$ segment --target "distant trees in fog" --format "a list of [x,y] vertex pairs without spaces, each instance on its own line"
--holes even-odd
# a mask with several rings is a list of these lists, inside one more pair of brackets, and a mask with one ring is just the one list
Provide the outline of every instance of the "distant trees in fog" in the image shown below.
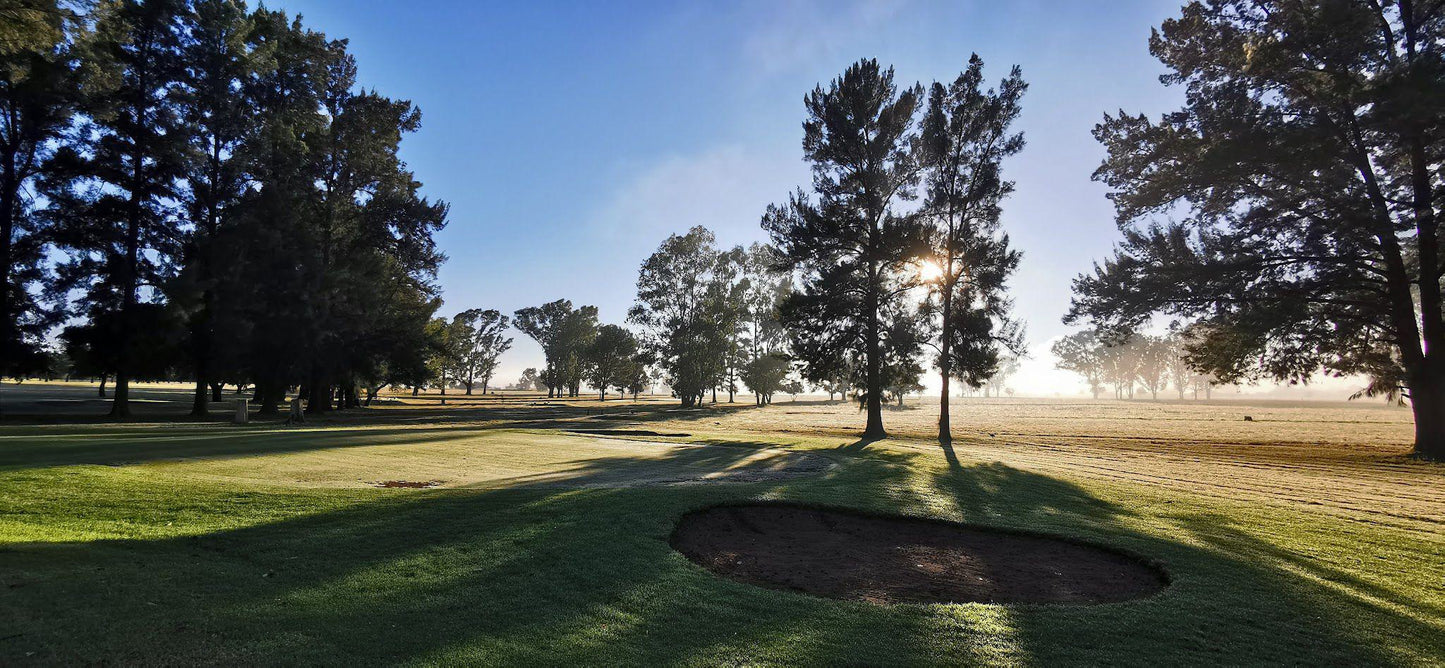
[[560,299],[540,306],[523,308],[514,313],[514,326],[535,341],[543,348],[546,366],[540,373],[540,378],[550,397],[579,395],[585,369],[587,351],[595,338],[598,327],[598,311],[596,306],[583,306],[574,308],[570,300]]
[[1114,399],[1134,399],[1137,392],[1148,392],[1153,400],[1172,384],[1182,400],[1187,390],[1197,399],[1202,390],[1208,398],[1214,382],[1210,376],[1197,372],[1191,364],[1187,347],[1187,331],[1175,329],[1163,336],[1135,334],[1120,342],[1111,341],[1094,330],[1084,330],[1061,338],[1052,346],[1057,368],[1075,372],[1081,376],[1097,400],[1106,385],[1112,386]]
[[505,335],[510,322],[508,317],[493,309],[469,309],[456,314],[449,323],[442,324],[441,328],[444,333],[442,349],[437,357],[440,369],[441,388],[443,393],[448,379],[462,386],[465,390],[465,394],[470,395],[476,385],[482,385],[482,393],[486,394],[501,355],[511,348],[513,339]]

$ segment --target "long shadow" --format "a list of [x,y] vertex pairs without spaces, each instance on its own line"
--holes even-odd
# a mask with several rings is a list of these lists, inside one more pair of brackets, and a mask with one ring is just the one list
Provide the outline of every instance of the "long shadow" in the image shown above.
[[[84,421],[68,421],[37,431],[36,426],[7,418],[0,426],[0,470],[81,464],[119,465],[174,458],[247,456],[347,447],[464,439],[489,430],[553,430],[581,435],[620,435],[616,420],[596,420],[600,417],[624,416],[628,422],[644,423],[661,420],[691,421],[754,408],[744,404],[684,410],[672,405],[650,402],[628,407],[628,411],[600,413],[588,407],[563,405],[552,410],[495,406],[389,410],[354,409],[311,418],[304,424],[292,427],[263,419],[244,426],[188,420],[101,426]],[[859,441],[858,448],[866,447],[867,441]]]
[[[1402,636],[1427,630],[1384,608],[1335,612],[1339,597],[1272,564],[1267,550],[1242,551],[1239,537],[1220,533],[1219,546],[1132,528],[1143,517],[1068,482],[998,464],[925,467],[922,454],[871,449],[849,457],[849,464],[816,477],[737,484],[617,487],[639,462],[630,456],[583,461],[560,482],[486,490],[354,490],[318,493],[316,504],[288,519],[185,538],[7,546],[1,553],[0,664],[21,660],[52,663],[453,663],[636,664],[785,662],[884,665],[1005,660],[1033,664],[1382,663],[1396,657],[1364,642],[1347,624],[1390,628]],[[1175,580],[1170,590],[1151,599],[1100,606],[877,606],[843,603],[758,588],[713,577],[669,549],[666,538],[678,516],[700,506],[757,497],[786,498],[887,512],[950,516],[978,524],[1027,529],[1113,545],[1162,561]],[[701,467],[726,470],[755,453],[748,447],[710,449]],[[697,465],[680,452],[662,457],[662,465]]]
[[125,465],[168,459],[246,457],[337,448],[457,440],[475,437],[480,430],[475,427],[432,427],[434,428],[276,430],[258,429],[197,429],[179,431],[154,430],[125,432],[16,435],[0,438],[0,470],[91,464],[100,465]]
[[[727,636],[728,630],[670,625],[697,598],[677,598],[678,591],[704,592],[716,583],[692,569],[665,544],[674,516],[716,498],[744,498],[769,486],[715,484],[636,488],[615,487],[639,462],[627,456],[586,461],[565,480],[511,489],[371,492],[376,500],[321,514],[189,538],[16,546],[0,551],[0,570],[7,573],[1,625],[13,632],[0,645],[0,656],[25,657],[30,661],[93,662],[107,660],[178,663],[217,661],[335,663],[413,660],[458,651],[482,651],[494,660],[511,654],[534,661],[583,660],[588,643],[554,643],[562,635],[587,633],[616,606],[634,606],[663,625],[648,633],[675,634],[678,642],[609,646],[614,662],[667,657]],[[737,465],[753,453],[747,448],[713,448],[704,460],[689,458],[679,464],[721,471]],[[768,604],[752,599],[743,603],[763,613]]]
[[[1382,629],[1399,639],[1438,636],[1438,631],[1399,611],[1376,605],[1358,605],[1291,571],[1292,554],[1229,528],[1227,517],[1201,518],[1187,533],[1206,538],[1204,546],[1167,531],[1140,532],[1132,526],[1149,519],[1128,508],[1099,498],[1073,483],[1019,470],[996,462],[946,468],[934,474],[934,485],[952,499],[958,515],[967,521],[1064,536],[1114,546],[1162,565],[1173,583],[1162,595],[1131,603],[1089,607],[1022,606],[1030,612],[1014,616],[1018,642],[1042,665],[1115,662],[1107,658],[1124,637],[1147,646],[1172,648],[1175,663],[1273,664],[1322,661],[1344,665],[1394,663],[1401,660],[1375,633]],[[1370,593],[1391,600],[1391,593],[1376,587]],[[1436,651],[1445,651],[1445,641],[1435,641]],[[1060,629],[1068,629],[1068,640],[1062,643]]]

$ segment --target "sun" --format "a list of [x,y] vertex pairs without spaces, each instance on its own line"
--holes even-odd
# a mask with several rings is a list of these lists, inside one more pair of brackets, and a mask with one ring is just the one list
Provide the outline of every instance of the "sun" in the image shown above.
[[935,261],[929,260],[925,260],[917,263],[917,276],[920,281],[930,283],[939,281],[943,275],[943,270]]

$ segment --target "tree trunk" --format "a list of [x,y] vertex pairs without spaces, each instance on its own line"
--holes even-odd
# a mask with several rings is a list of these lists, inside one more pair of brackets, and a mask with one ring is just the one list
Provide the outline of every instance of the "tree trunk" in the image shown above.
[[325,382],[322,374],[319,369],[313,367],[309,382],[304,386],[305,396],[305,411],[309,414],[321,414],[331,409],[330,385]]
[[263,383],[259,378],[256,382],[256,400],[260,405],[257,415],[275,415],[279,413],[279,403],[284,397],[284,388],[276,387],[274,383],[267,382],[263,389]]
[[[952,286],[950,282],[945,284],[942,304],[939,365],[941,382],[940,409],[938,424],[938,441],[944,445],[952,442],[949,398],[951,369],[950,346],[952,324],[951,319],[951,306]],[[951,272],[951,266],[945,269]]]
[[131,416],[128,400],[129,396],[129,380],[128,373],[118,371],[115,376],[115,388],[112,406],[109,416],[115,418],[127,418]]
[[864,439],[881,439],[887,437],[883,426],[881,410],[882,401],[881,354],[881,343],[879,339],[878,304],[878,296],[875,289],[870,288],[865,307],[867,320],[866,331],[866,386],[865,390],[866,424],[863,435]]
[[1425,369],[1409,385],[1410,399],[1415,425],[1415,441],[1413,454],[1418,457],[1438,461],[1445,461],[1445,373],[1433,372]]
[[[190,415],[194,417],[204,417],[208,415],[207,383],[204,379],[203,373],[198,367],[193,396],[193,402]],[[195,360],[199,364],[200,360]]]
[[211,401],[215,402],[219,402],[223,400],[224,383],[212,383],[210,387],[211,393]]
[[[15,156],[13,151],[5,151],[3,182],[0,182],[0,322],[0,326],[9,327],[19,319],[11,316],[11,295],[9,287],[12,259],[12,247],[17,214],[16,210],[19,180],[15,172]],[[9,362],[9,351],[4,351],[4,361]],[[15,332],[15,337],[19,339],[19,332]]]

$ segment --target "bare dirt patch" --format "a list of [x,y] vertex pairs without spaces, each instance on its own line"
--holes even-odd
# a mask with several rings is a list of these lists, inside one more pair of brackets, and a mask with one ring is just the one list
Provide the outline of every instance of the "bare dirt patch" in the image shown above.
[[831,598],[882,603],[1110,603],[1148,596],[1168,586],[1163,572],[1133,557],[1107,549],[1049,537],[974,528],[951,523],[783,505],[760,504],[716,507],[685,514],[671,537],[672,546],[694,562],[724,577],[768,588],[795,591]]
[[390,480],[377,483],[375,486],[385,488],[399,488],[422,489],[435,487],[441,484],[441,481],[417,481],[395,480]]
[[591,435],[628,436],[673,437],[689,437],[690,433],[672,432],[660,432],[652,430],[638,429],[612,429],[596,428],[594,429],[571,429],[566,431],[573,433]]

